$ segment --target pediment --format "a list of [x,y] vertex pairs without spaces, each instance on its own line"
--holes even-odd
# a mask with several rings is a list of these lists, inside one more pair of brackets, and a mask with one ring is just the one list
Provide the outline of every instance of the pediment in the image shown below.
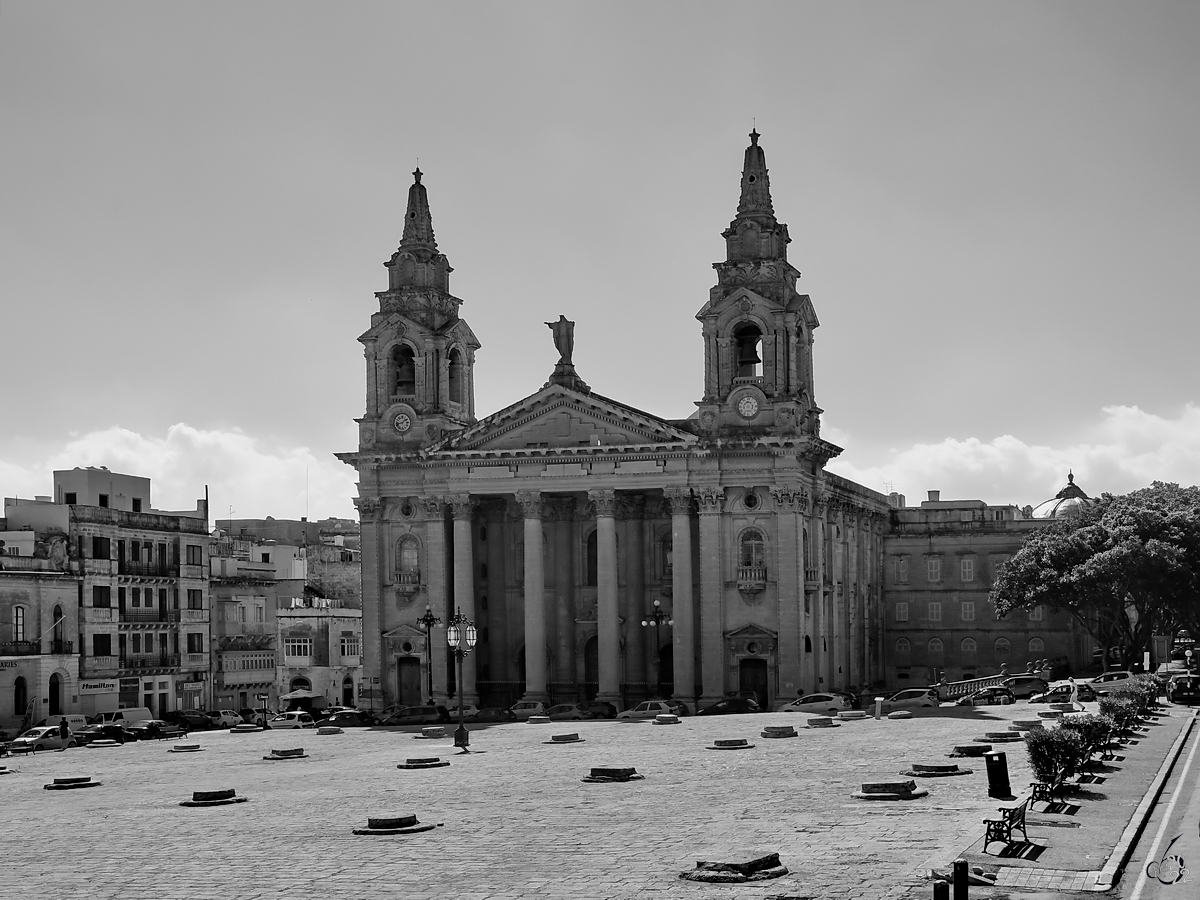
[[403,624],[383,633],[384,639],[413,639],[424,641],[426,635],[425,631],[415,626],[407,624]]
[[662,419],[592,393],[582,394],[560,385],[551,384],[529,397],[480,421],[469,429],[452,435],[430,448],[432,454],[440,450],[463,451],[493,451],[537,449],[577,449],[581,447],[620,447],[695,443],[696,437]]
[[749,624],[732,631],[726,632],[724,636],[729,639],[747,639],[773,640],[777,638],[777,633],[763,628],[755,624]]

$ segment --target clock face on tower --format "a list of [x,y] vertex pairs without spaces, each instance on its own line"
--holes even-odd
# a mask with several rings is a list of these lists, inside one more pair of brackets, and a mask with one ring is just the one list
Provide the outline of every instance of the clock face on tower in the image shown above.
[[398,434],[405,434],[412,428],[412,418],[406,413],[398,413],[393,420],[393,426]]
[[759,412],[759,404],[757,399],[753,396],[747,395],[738,400],[736,406],[737,411],[744,419],[751,419]]

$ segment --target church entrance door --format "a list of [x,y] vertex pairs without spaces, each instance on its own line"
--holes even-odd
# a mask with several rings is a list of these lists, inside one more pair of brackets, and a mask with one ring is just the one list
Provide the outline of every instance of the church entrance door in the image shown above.
[[768,670],[767,659],[741,659],[739,666],[739,693],[744,696],[752,691],[760,707],[764,710],[768,710]]
[[420,660],[414,657],[398,658],[397,663],[398,706],[416,706],[422,703],[421,669]]

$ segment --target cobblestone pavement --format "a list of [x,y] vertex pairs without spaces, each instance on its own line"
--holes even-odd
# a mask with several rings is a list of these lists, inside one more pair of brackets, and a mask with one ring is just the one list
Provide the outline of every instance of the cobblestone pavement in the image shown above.
[[[606,721],[475,726],[470,755],[455,755],[451,739],[425,741],[408,730],[353,730],[327,737],[311,731],[193,734],[205,753],[169,754],[170,742],[145,742],[112,749],[79,749],[4,760],[14,772],[0,779],[8,870],[0,882],[24,900],[70,897],[170,900],[174,898],[350,898],[380,895],[413,898],[737,898],[742,897],[897,898],[918,889],[932,864],[944,865],[981,834],[983,816],[994,813],[982,760],[956,760],[975,770],[971,776],[922,780],[930,796],[911,802],[865,802],[850,798],[862,781],[895,776],[913,762],[944,762],[947,751],[1036,710],[1024,703],[981,710],[942,708],[936,716],[848,723],[832,729],[801,729],[798,738],[774,740],[759,737],[763,725],[805,722],[782,714],[689,718],[674,726]],[[700,859],[730,860],[744,850],[778,851],[791,875],[746,886],[698,885],[677,878]],[[409,836],[355,837],[368,817],[410,814],[445,827]],[[591,766],[634,766],[645,780],[623,784],[581,784]],[[193,791],[233,788],[250,802],[208,808],[181,808]],[[1003,745],[1014,789],[1031,780],[1022,743]],[[104,783],[91,790],[49,792],[41,785],[66,776],[90,776]],[[452,760],[449,768],[398,770],[407,757],[438,756]],[[757,746],[736,752],[706,749],[716,738],[747,738]],[[303,746],[307,759],[264,762],[268,750]],[[542,742],[567,731],[577,731],[586,742],[554,746]]]

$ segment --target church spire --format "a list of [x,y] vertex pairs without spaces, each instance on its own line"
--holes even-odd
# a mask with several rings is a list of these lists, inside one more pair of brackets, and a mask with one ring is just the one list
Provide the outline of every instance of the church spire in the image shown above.
[[770,192],[769,177],[763,150],[758,144],[759,135],[755,129],[750,134],[751,144],[746,148],[741,183],[741,192],[738,209],[738,218],[748,214],[766,215],[773,218],[774,214]]
[[436,251],[437,245],[434,235],[426,188],[421,182],[422,174],[419,167],[413,172],[414,183],[410,186],[401,248],[414,248],[421,246]]

